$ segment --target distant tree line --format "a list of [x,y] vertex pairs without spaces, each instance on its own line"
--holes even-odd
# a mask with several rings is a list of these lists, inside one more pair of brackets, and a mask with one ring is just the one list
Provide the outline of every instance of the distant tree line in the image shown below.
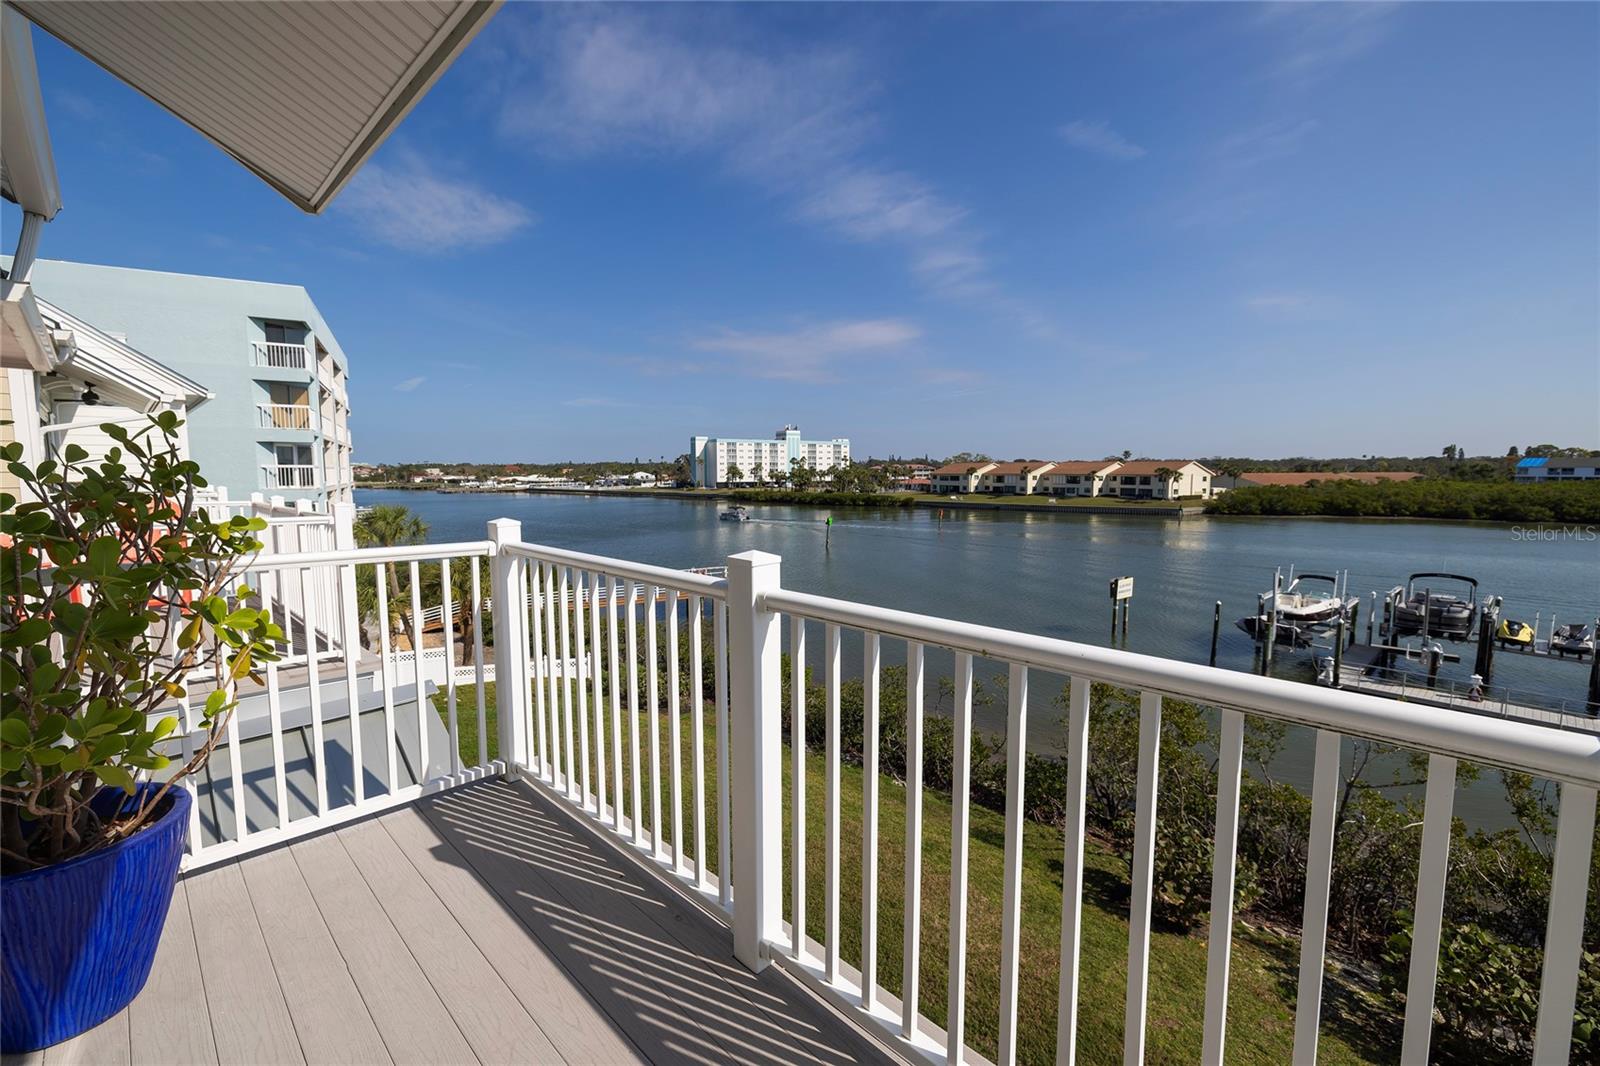
[[1316,472],[1417,472],[1425,477],[1456,481],[1496,481],[1510,478],[1518,461],[1525,457],[1569,458],[1579,459],[1600,457],[1600,451],[1549,444],[1534,444],[1522,448],[1510,446],[1504,456],[1467,456],[1461,445],[1445,445],[1438,456],[1407,457],[1401,456],[1369,456],[1333,458],[1292,457],[1275,459],[1218,456],[1200,460],[1215,471],[1232,476],[1245,471]]
[[631,460],[573,461],[550,463],[466,463],[426,462],[379,464],[357,481],[372,482],[410,481],[412,477],[437,469],[443,475],[468,477],[481,480],[533,474],[590,482],[645,471],[664,481],[688,481],[690,473],[689,457],[684,454],[673,460],[635,458]]
[[1206,502],[1207,513],[1227,515],[1382,517],[1591,524],[1600,523],[1600,482],[1530,483],[1420,479],[1414,481],[1366,483],[1343,480],[1322,481],[1304,486],[1249,486],[1236,488]]

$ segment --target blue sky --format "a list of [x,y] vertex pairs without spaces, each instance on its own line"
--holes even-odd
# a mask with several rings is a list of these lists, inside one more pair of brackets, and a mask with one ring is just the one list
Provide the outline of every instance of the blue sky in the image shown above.
[[762,435],[795,421],[811,436],[851,436],[857,455],[983,451],[997,456],[1434,454],[1451,442],[1481,453],[1542,441],[1600,446],[1600,6],[1585,4],[539,7],[508,4],[322,218],[305,216],[168,114],[41,32],[35,41],[67,209],[45,231],[43,256],[306,284],[350,357],[358,460],[532,460],[679,455],[691,434]]

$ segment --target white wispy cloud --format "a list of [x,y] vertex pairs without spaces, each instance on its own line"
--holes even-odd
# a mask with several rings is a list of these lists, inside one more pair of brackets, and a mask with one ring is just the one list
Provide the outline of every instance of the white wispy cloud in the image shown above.
[[1186,195],[1174,199],[1176,224],[1181,228],[1232,226],[1256,215],[1272,211],[1281,198],[1269,164],[1304,151],[1321,125],[1315,118],[1280,118],[1258,123],[1220,138],[1199,161],[1194,188]]
[[732,369],[757,377],[811,383],[835,380],[835,364],[847,358],[854,362],[865,356],[900,352],[923,335],[919,326],[899,318],[824,322],[782,332],[751,332],[726,329],[694,339],[691,346],[703,352],[736,357]]
[[717,161],[728,176],[751,183],[786,204],[797,220],[819,226],[844,239],[900,247],[914,276],[937,294],[961,298],[989,297],[997,286],[982,250],[982,236],[965,207],[952,201],[927,179],[884,160],[877,146],[878,114],[872,106],[875,88],[871,66],[851,48],[763,39],[744,33],[737,17],[708,9],[687,15],[681,10],[529,7],[502,21],[491,79],[500,134],[542,153],[561,157],[611,153],[703,154]]
[[1288,2],[1263,5],[1252,10],[1251,26],[1269,37],[1272,57],[1266,73],[1273,79],[1300,87],[1316,82],[1383,43],[1390,35],[1402,6],[1397,3],[1377,2]]
[[578,408],[623,408],[639,406],[635,403],[608,396],[584,396],[571,398],[561,401],[562,406]]
[[1222,139],[1217,146],[1215,156],[1223,165],[1236,169],[1249,168],[1296,153],[1319,127],[1321,122],[1313,118],[1276,119],[1241,130]]
[[1270,319],[1300,321],[1324,319],[1332,316],[1337,309],[1337,301],[1326,294],[1304,291],[1268,291],[1247,295],[1242,302],[1245,309],[1258,317]]
[[469,179],[440,173],[416,152],[399,152],[392,162],[367,164],[352,181],[339,200],[339,209],[351,217],[370,239],[392,247],[421,252],[454,252],[500,243],[537,220],[535,214],[516,201],[483,188]]
[[91,98],[70,89],[52,86],[48,94],[50,107],[78,119],[99,119],[103,113],[99,104]]
[[1062,126],[1058,130],[1059,135],[1073,147],[1114,160],[1131,161],[1144,157],[1147,153],[1145,148],[1132,142],[1115,130],[1105,121],[1091,121],[1079,119]]
[[394,385],[394,391],[401,392],[410,392],[415,390],[426,381],[426,376],[415,376],[402,380]]

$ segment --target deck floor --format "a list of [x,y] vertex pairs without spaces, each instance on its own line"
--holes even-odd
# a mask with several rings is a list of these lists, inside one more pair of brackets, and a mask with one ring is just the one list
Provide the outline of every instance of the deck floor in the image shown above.
[[116,1017],[74,1040],[7,1062],[55,1063],[816,1063],[888,1061],[885,1051],[775,968],[754,976],[732,958],[731,933],[533,788],[494,781],[464,787],[358,823],[190,875],[179,883],[152,976],[137,1001]]

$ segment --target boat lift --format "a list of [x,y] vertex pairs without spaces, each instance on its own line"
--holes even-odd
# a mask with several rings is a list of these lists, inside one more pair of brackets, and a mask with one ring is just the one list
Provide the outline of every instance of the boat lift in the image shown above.
[[[1584,705],[1590,715],[1600,716],[1600,647],[1560,647],[1556,637],[1561,631],[1553,614],[1546,624],[1541,611],[1534,616],[1533,638],[1526,647],[1497,640],[1504,597],[1490,596],[1478,603],[1472,625],[1465,631],[1432,632],[1432,594],[1424,587],[1418,629],[1400,629],[1397,608],[1408,599],[1406,586],[1396,586],[1385,593],[1371,592],[1364,647],[1359,655],[1352,652],[1350,665],[1361,675],[1373,670],[1388,674],[1397,659],[1425,665],[1427,688],[1437,685],[1442,664],[1463,662],[1463,654],[1446,650],[1442,641],[1474,644],[1472,690],[1482,693],[1492,677],[1495,655],[1501,653],[1582,664],[1587,658],[1588,674]],[[1278,594],[1286,587],[1281,567],[1274,575],[1273,592],[1259,595],[1257,615],[1240,619],[1237,624],[1262,648],[1261,669],[1269,670],[1276,650],[1324,652],[1316,658],[1318,682],[1338,687],[1350,685],[1345,652],[1356,647],[1360,598],[1348,600],[1346,609],[1328,621],[1313,625],[1294,625],[1281,620],[1276,609]],[[1214,610],[1212,646],[1215,650],[1221,603]],[[1342,586],[1341,599],[1348,594],[1348,571],[1337,574]],[[1600,618],[1588,632],[1596,634],[1595,645],[1600,645]],[[1541,640],[1539,634],[1547,624],[1550,637]]]

